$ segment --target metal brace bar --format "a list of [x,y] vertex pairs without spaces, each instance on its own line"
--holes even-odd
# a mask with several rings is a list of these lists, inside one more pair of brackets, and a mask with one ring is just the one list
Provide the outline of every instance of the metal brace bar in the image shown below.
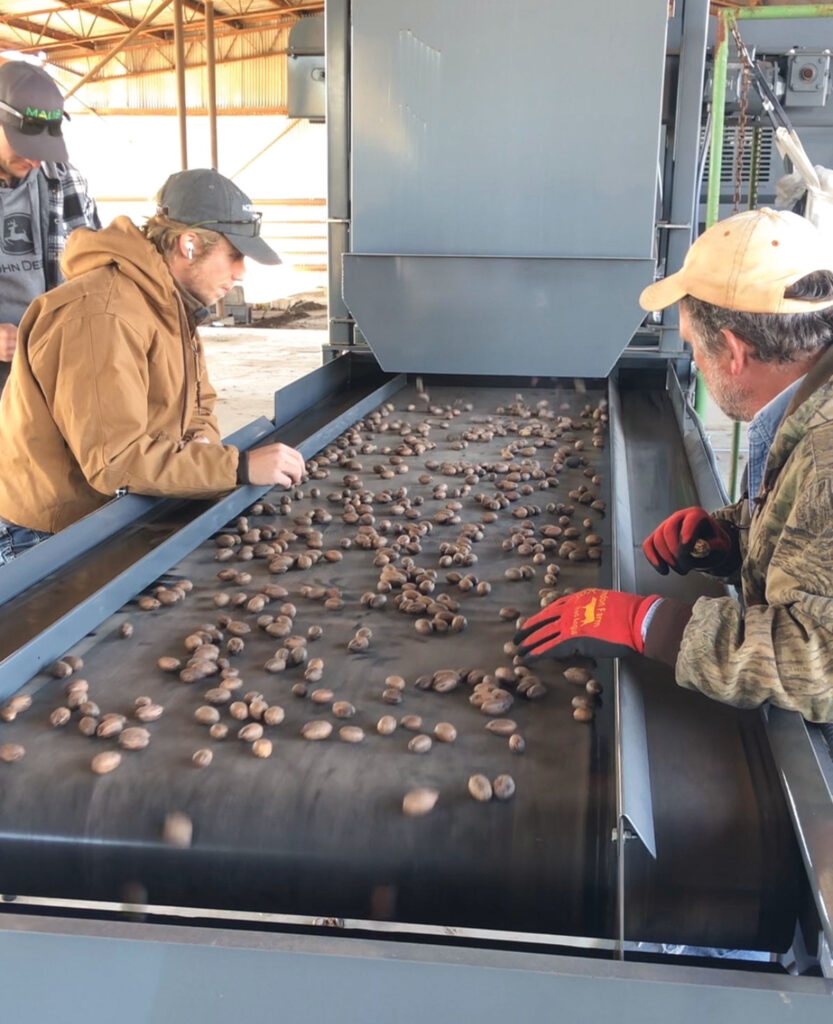
[[[617,958],[624,959],[626,945],[625,928],[625,843],[630,838],[637,836],[655,859],[656,847],[644,707],[641,691],[626,660],[614,659],[615,736],[616,740],[616,823],[612,838],[617,844]],[[621,418],[621,403],[615,382],[611,380],[609,389],[611,464],[612,515],[613,585],[616,589],[635,590],[636,572],[631,540],[632,536],[626,448]]]
[[693,471],[703,467],[708,468],[701,472],[695,471],[695,480],[700,500],[704,507],[715,508],[729,504],[730,498],[721,478],[715,455],[707,436],[701,419],[686,397],[674,368],[669,364],[666,377],[666,387]]
[[[113,500],[106,505],[25,552],[4,567],[0,575],[0,607],[47,577],[144,516],[148,516],[167,502],[168,498],[153,498],[136,494],[127,494]],[[276,430],[274,424],[263,416],[227,437],[223,442],[244,450]]]
[[[40,633],[8,656],[0,665],[0,700],[10,696],[28,679],[61,654],[194,548],[270,490],[270,486],[249,485],[239,488],[207,509],[124,571],[95,591]],[[296,446],[307,457],[337,437],[347,422],[353,422],[404,385],[405,379],[404,375],[388,381],[318,429],[296,442]],[[300,393],[297,388],[284,405],[284,413],[288,415]],[[328,374],[318,377],[319,384]]]
[[823,867],[833,862],[833,809],[830,794],[813,740],[820,735],[819,727],[806,723],[798,713],[771,707],[763,712],[767,735],[775,758],[779,776],[804,862],[823,933],[830,968],[829,954],[833,946],[833,877]]

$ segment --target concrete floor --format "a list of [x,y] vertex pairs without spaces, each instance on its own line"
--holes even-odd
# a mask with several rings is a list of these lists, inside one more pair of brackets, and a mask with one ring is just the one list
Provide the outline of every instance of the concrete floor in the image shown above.
[[274,414],[273,392],[322,365],[322,345],[327,341],[327,331],[302,329],[200,328],[210,379],[218,395],[216,413],[224,437],[262,415],[272,420]]

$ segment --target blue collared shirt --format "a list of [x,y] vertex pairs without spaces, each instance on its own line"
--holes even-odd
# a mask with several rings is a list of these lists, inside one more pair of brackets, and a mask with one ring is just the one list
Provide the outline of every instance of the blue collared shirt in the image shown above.
[[788,386],[759,411],[750,423],[748,433],[748,493],[750,500],[755,498],[759,493],[768,454],[790,401],[804,379],[803,375]]
[[[757,413],[750,423],[748,433],[748,460],[747,464],[748,494],[751,500],[758,495],[768,454],[790,401],[804,379],[804,375],[788,386]],[[642,638],[644,643],[652,619],[662,599],[660,598],[653,603],[644,617],[642,625]]]

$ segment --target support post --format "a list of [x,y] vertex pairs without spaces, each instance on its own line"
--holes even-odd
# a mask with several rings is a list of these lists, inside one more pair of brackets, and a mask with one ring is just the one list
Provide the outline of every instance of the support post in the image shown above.
[[175,59],[175,68],[177,91],[177,112],[179,128],[181,163],[182,170],[188,169],[187,142],[187,113],[185,79],[185,60],[182,0],[174,0]]
[[350,251],[350,139],[349,135],[350,15],[350,0],[328,0],[325,9],[326,88],[326,116],[328,151],[328,303],[329,341],[331,345],[352,344],[354,340],[352,318],[342,296],[342,255]]
[[[719,212],[725,113],[725,98],[728,58],[729,20],[731,15],[726,11],[720,11],[718,15],[717,33],[714,47],[711,116],[710,156],[705,223],[707,229],[718,220]],[[707,396],[702,377],[699,373],[696,381],[695,406],[697,412],[701,417],[705,414]]]
[[216,64],[214,22],[214,0],[205,0],[205,37],[206,59],[207,91],[209,124],[211,167],[218,170],[217,114],[216,91]]

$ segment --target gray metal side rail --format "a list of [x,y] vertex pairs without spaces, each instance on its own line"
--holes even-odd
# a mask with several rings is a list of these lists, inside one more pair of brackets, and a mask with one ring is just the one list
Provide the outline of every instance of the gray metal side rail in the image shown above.
[[806,869],[822,929],[820,940],[819,960],[826,976],[833,976],[833,877],[828,867],[833,863],[833,792],[829,751],[820,728],[807,723],[798,713],[771,707],[764,709],[766,728]]
[[[270,486],[242,486],[197,514],[176,531],[101,586],[93,586],[84,598],[33,637],[22,632],[22,643],[0,660],[0,700],[12,694],[20,685],[71,646],[218,529],[267,492]],[[380,375],[371,375],[361,394],[362,382],[354,384],[352,360],[349,354],[322,367],[276,394],[276,407],[280,410],[274,425],[263,419],[233,436],[251,444],[256,440],[279,439],[298,448],[307,459],[337,436],[348,422],[355,421],[403,386],[405,377],[392,377],[379,386]],[[29,584],[60,572],[81,555],[90,553],[98,545],[152,510],[174,502],[159,498],[158,503],[137,497],[135,501],[117,500],[71,528],[72,535],[66,543],[63,533],[43,543],[43,554],[36,547],[0,573],[12,572],[12,582],[8,589],[13,597],[21,592],[21,573],[27,574],[27,560],[31,557],[36,571],[28,576]],[[55,553],[54,561],[50,561],[50,551]]]

